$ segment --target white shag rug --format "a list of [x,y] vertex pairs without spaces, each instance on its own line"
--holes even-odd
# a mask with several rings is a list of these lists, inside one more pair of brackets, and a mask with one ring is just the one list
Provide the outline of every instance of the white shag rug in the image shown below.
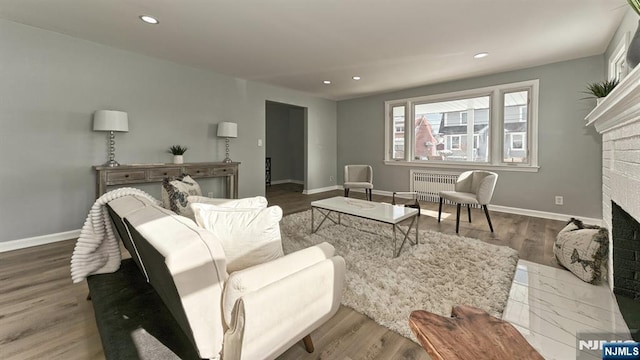
[[[326,241],[334,246],[338,255],[344,257],[347,266],[346,281],[342,304],[370,317],[377,323],[417,342],[407,323],[412,310],[425,310],[444,316],[449,316],[453,305],[470,305],[484,310],[500,319],[505,308],[518,259],[517,251],[508,247],[492,245],[477,239],[450,235],[428,230],[419,230],[419,245],[411,246],[408,239],[399,257],[393,258],[392,229],[390,225],[342,214],[342,225],[336,225],[328,219],[315,234],[311,234],[311,210],[283,217],[281,224],[282,242],[285,254]],[[316,227],[319,222],[320,214],[316,212]],[[398,231],[398,248],[402,237]],[[415,240],[415,233],[412,228],[411,238]]]

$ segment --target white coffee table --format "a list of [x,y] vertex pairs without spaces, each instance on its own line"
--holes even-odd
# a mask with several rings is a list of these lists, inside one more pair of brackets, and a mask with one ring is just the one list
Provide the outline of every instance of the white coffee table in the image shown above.
[[[321,226],[328,219],[336,224],[340,224],[340,214],[346,214],[385,223],[392,225],[393,231],[394,248],[393,252],[395,257],[399,255],[407,239],[414,245],[418,243],[418,238],[419,212],[417,209],[383,203],[379,203],[357,199],[349,198],[339,196],[311,202],[311,232],[315,233]],[[406,232],[397,226],[401,221],[411,218],[411,223]],[[396,244],[397,242],[396,231],[401,232],[404,236],[400,247],[396,254]],[[323,215],[322,219],[316,228],[315,223],[314,214],[316,210]],[[414,225],[416,231],[415,244],[409,237],[409,232]],[[337,221],[329,216],[333,212],[337,213],[339,217]]]

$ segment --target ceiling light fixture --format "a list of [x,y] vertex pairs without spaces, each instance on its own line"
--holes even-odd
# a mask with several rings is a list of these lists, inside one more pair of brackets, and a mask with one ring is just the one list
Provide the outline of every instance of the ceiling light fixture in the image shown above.
[[489,54],[486,52],[480,52],[482,53],[478,53],[474,55],[475,60],[476,59],[480,59],[488,56]]
[[323,84],[327,85],[331,84],[331,81],[327,80],[325,80],[324,79]]
[[352,79],[357,81],[358,80],[362,79],[361,78],[360,76],[353,76]]
[[139,16],[139,18],[146,23],[151,24],[158,24],[159,22],[159,20],[151,16],[146,15],[143,15]]

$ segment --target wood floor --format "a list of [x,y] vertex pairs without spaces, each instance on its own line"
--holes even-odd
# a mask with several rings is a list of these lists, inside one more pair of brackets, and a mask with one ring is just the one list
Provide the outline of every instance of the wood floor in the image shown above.
[[[69,270],[69,261],[76,240],[71,240],[0,254],[0,360],[43,359],[103,359],[102,349],[94,318],[91,302],[84,300],[88,292],[86,283],[72,285]],[[377,324],[365,316],[342,306],[336,315],[312,334],[316,351],[308,355],[300,341],[280,357],[283,359],[425,359],[429,358],[420,346]],[[491,233],[481,210],[473,209],[472,214],[473,223],[461,222],[460,235],[474,237],[493,244],[509,246],[519,251],[520,258],[557,267],[553,259],[552,246],[555,235],[564,226],[564,222],[495,212],[491,213],[495,233]],[[271,186],[266,190],[270,205],[279,205],[288,214],[309,209],[311,201],[343,194],[339,190],[312,195],[301,195],[301,185],[283,184]],[[445,206],[442,223],[437,224],[437,204],[423,202],[423,216],[420,221],[420,229],[430,229],[451,234],[455,234],[455,207]],[[391,201],[388,197],[373,195],[373,201]],[[364,193],[351,193],[352,197],[364,198]]]

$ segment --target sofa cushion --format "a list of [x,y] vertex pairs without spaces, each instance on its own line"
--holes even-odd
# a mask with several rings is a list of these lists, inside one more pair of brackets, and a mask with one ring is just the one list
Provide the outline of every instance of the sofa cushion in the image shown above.
[[607,229],[596,226],[586,226],[581,221],[572,218],[570,222],[558,233],[554,248],[554,253],[559,263],[566,268],[583,281],[591,283],[595,283],[601,280],[601,276],[602,268],[607,258],[608,244],[608,233]]
[[210,232],[220,241],[226,255],[227,263],[227,271],[231,272],[244,269],[248,267],[270,261],[283,256],[279,224],[282,217],[282,209],[277,206],[261,209],[230,208],[200,203],[195,203],[191,205],[194,212],[196,223]]
[[193,213],[189,205],[187,197],[192,195],[201,196],[202,194],[201,189],[197,182],[188,175],[183,175],[185,176],[172,180],[165,178],[162,184],[162,197],[163,207],[171,210],[177,214],[193,219]]

